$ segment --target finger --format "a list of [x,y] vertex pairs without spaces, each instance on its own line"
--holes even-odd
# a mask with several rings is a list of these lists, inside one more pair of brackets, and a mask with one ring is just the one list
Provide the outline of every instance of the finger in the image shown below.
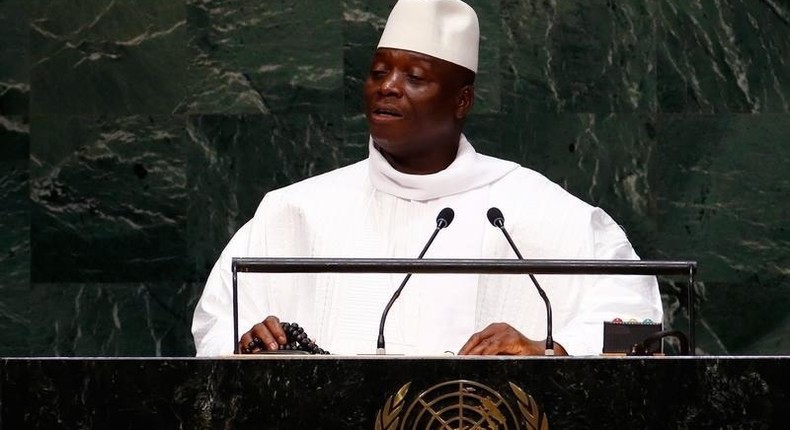
[[250,331],[251,337],[249,341],[252,347],[259,345],[263,349],[273,351],[278,350],[279,344],[275,337],[264,323],[257,323]]
[[468,355],[496,355],[500,352],[501,348],[501,342],[495,338],[488,338],[484,339],[468,352]]
[[482,342],[495,336],[500,332],[508,327],[506,324],[498,323],[493,323],[488,325],[485,329],[472,335],[466,343],[461,349],[458,354],[461,355],[471,355],[470,352],[476,348],[478,348]]
[[270,315],[262,322],[265,326],[279,345],[285,345],[287,342],[287,338],[286,334],[282,328],[279,318],[275,316]]
[[243,354],[248,354],[253,353],[258,351],[262,348],[262,344],[256,344],[255,339],[251,331],[249,331],[242,335],[238,343],[238,347],[239,351]]
[[483,339],[479,332],[472,335],[469,339],[462,347],[458,353],[458,355],[469,355],[470,351],[477,347]]
[[484,350],[476,351],[483,355],[539,355],[543,353],[543,343],[531,340],[509,325],[505,325],[496,335],[489,338],[489,342]]
[[480,351],[481,348],[485,348],[491,341],[492,334],[483,330],[472,335],[466,343],[462,346],[460,351],[458,351],[458,355],[475,355],[475,351]]

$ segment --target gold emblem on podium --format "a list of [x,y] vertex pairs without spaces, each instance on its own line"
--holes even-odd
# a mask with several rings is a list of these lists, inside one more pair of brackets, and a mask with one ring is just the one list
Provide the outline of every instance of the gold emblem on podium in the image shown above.
[[516,407],[514,408],[505,396],[488,386],[470,380],[455,380],[438,384],[428,388],[420,393],[410,402],[408,396],[411,382],[404,385],[395,393],[388,397],[382,409],[377,412],[375,430],[510,430],[524,429],[529,430],[549,430],[548,419],[532,396],[513,383],[508,384]]

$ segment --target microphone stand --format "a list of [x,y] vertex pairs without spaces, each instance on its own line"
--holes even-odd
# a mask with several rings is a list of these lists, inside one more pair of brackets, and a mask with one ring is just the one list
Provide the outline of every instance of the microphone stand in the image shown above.
[[[412,273],[408,273],[394,293],[384,309],[380,322],[379,331],[377,341],[377,346],[376,355],[382,355],[386,354],[384,331],[385,321],[392,306],[400,295],[406,284],[412,275]],[[454,217],[454,211],[450,208],[444,208],[437,217],[436,227],[429,239],[417,258],[421,260],[441,229],[446,228],[452,221]]]
[[[533,274],[529,273],[528,275],[536,288],[538,293],[544,302],[546,307],[547,321],[547,332],[544,355],[549,356],[555,355],[553,338],[552,337],[552,313],[549,299],[545,292],[540,286]],[[488,217],[491,224],[500,229],[508,242],[515,253],[519,260],[525,260],[504,226],[504,218],[500,210],[496,208],[491,208],[488,212]]]

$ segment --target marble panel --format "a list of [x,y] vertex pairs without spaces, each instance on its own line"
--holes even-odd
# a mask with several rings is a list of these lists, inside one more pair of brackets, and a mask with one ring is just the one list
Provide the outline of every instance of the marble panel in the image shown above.
[[507,109],[514,105],[525,105],[530,112],[652,112],[656,110],[655,26],[656,2],[642,1],[617,2],[603,0],[583,1],[501,0],[503,35],[501,60],[503,105]]
[[186,17],[183,2],[148,0],[83,0],[77,6],[71,0],[35,0],[32,14],[30,38],[30,69],[33,112],[37,114],[166,114],[172,112],[184,93],[183,78],[186,71]]
[[292,113],[280,115],[210,116],[190,116],[187,132],[190,140],[189,163],[188,240],[190,257],[194,263],[196,280],[204,280],[225,245],[239,227],[252,217],[264,194],[269,191],[362,159],[355,147],[347,152],[342,137],[342,122],[340,114],[326,116]]
[[190,330],[193,311],[202,289],[200,285],[171,283],[111,284],[81,284],[61,283],[57,284],[34,284],[30,292],[31,312],[30,331],[36,335],[30,338],[30,356],[191,356],[196,352]]
[[790,315],[770,329],[756,333],[752,342],[742,349],[744,351],[770,355],[787,355],[790,350],[790,337],[786,334],[790,332]]
[[511,160],[540,172],[579,198],[591,204],[602,207],[621,224],[626,226],[626,232],[638,251],[648,245],[652,228],[649,218],[652,212],[651,194],[648,182],[648,164],[656,142],[655,115],[646,113],[595,114],[591,113],[544,113],[513,110],[507,114],[507,121],[504,125],[501,150],[492,155]]
[[25,0],[0,1],[0,62],[0,115],[27,115],[29,106],[30,83],[28,42],[29,38],[28,28],[30,16],[30,3]]
[[274,2],[252,2],[240,0],[186,0],[189,61],[189,86],[186,97],[177,109],[191,113],[235,114],[304,111],[329,112],[342,108],[342,10],[339,2],[319,2],[299,0],[286,3]]
[[30,322],[33,315],[30,298],[30,286],[26,283],[11,283],[4,281],[0,281],[0,329],[0,357],[24,357],[30,355]]
[[29,303],[28,296],[30,273],[30,258],[29,177],[29,123],[25,117],[0,117],[0,316],[0,356],[23,356],[28,354],[28,344]]
[[467,3],[474,8],[478,16],[480,28],[480,40],[478,64],[478,71],[475,80],[475,102],[472,113],[485,115],[502,112],[501,102],[502,77],[501,68],[501,51],[503,43],[502,11],[501,6],[502,0],[468,0]]
[[22,285],[29,282],[30,270],[29,187],[29,169],[28,165],[30,132],[28,120],[23,117],[0,117],[0,203],[0,262],[0,285],[8,283]]
[[34,282],[82,282],[91,281],[114,282],[184,280],[186,270],[186,173],[184,119],[177,117],[134,116],[128,117],[72,117],[49,116],[33,118],[31,158],[31,197],[33,206],[31,216],[32,278]]
[[477,152],[485,155],[500,154],[504,153],[506,145],[503,139],[503,125],[505,116],[497,113],[489,114],[482,114],[474,113],[468,117],[464,126],[464,134],[473,145]]
[[660,0],[656,20],[658,31],[657,45],[658,95],[661,112],[715,113],[720,112],[790,112],[790,2],[775,0],[756,1],[750,0],[689,1],[684,0]]
[[[654,220],[656,231],[649,252],[657,258],[680,257],[700,260],[703,302],[699,325],[714,333],[720,350],[727,353],[778,353],[782,350],[769,345],[786,345],[790,336],[779,334],[790,316],[790,231],[787,227],[788,210],[787,197],[790,193],[790,181],[786,172],[790,169],[790,148],[785,144],[790,131],[790,114],[766,114],[698,115],[679,114],[659,116],[657,144],[651,160],[648,181],[655,205]],[[761,344],[764,335],[773,340],[756,350],[749,346]]]

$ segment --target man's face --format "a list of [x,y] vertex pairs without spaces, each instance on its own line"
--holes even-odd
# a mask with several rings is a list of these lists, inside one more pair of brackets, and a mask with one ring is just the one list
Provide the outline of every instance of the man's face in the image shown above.
[[394,157],[403,158],[421,157],[448,150],[448,136],[456,135],[451,144],[457,146],[457,133],[459,124],[466,112],[459,110],[459,94],[462,87],[458,70],[459,66],[425,55],[409,51],[383,48],[376,51],[364,87],[366,113],[372,138],[381,149]]

